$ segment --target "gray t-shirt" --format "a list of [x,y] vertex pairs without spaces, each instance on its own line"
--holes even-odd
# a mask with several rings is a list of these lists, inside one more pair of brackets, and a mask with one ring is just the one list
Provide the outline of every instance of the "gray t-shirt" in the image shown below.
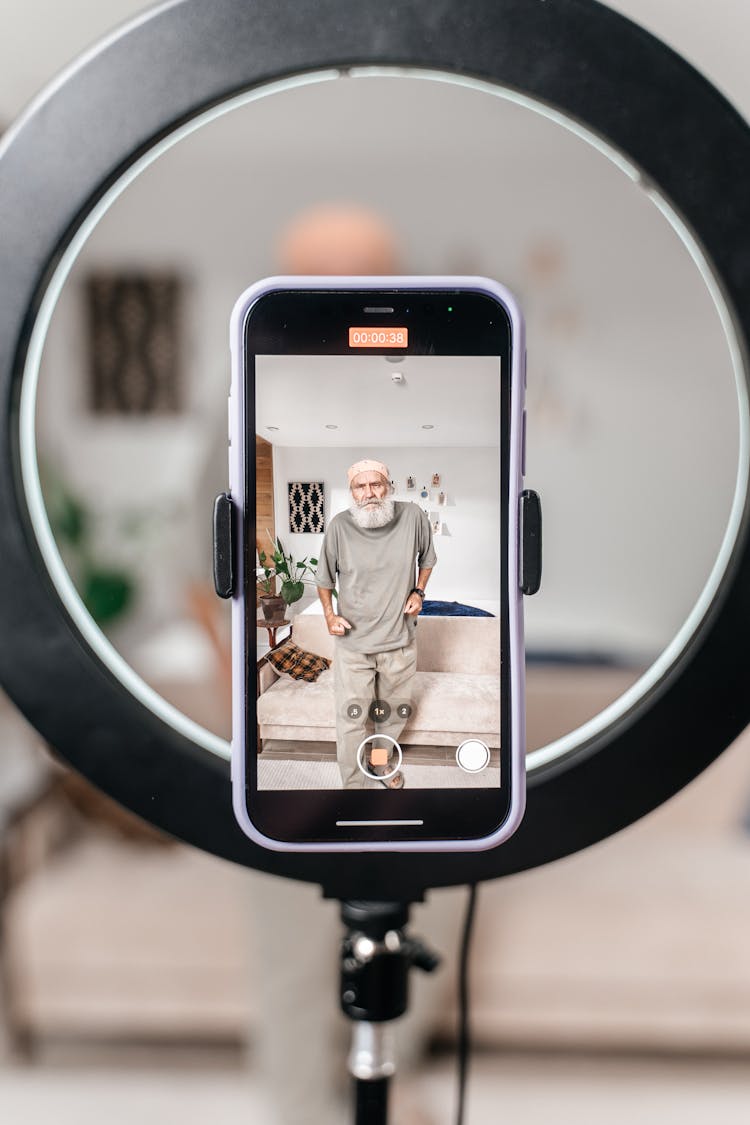
[[404,615],[404,606],[415,583],[415,562],[422,569],[432,568],[436,561],[429,518],[415,503],[395,501],[393,521],[382,527],[369,529],[359,528],[349,511],[339,513],[331,521],[325,533],[316,574],[317,587],[339,590],[335,608],[353,627],[336,641],[351,651],[371,653],[387,651],[402,647],[414,638],[416,618]]

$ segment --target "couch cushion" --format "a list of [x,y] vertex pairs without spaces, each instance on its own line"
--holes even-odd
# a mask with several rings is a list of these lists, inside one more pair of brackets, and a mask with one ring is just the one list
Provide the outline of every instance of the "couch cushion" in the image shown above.
[[452,617],[420,617],[417,622],[418,670],[426,672],[450,673],[452,677],[457,673],[476,675],[486,674],[498,680],[500,671],[500,635],[498,618]]
[[322,613],[311,613],[298,614],[293,620],[292,629],[292,636],[295,642],[301,647],[330,659],[334,657],[334,638],[329,634],[325,618]]
[[[500,662],[499,639],[499,618],[451,617],[431,617],[419,616],[417,623],[416,636],[418,659],[417,667],[419,671],[444,672],[485,673],[499,676]],[[328,632],[324,616],[318,613],[305,613],[294,618],[293,639],[302,648],[329,658],[334,658],[336,641]]]
[[[478,735],[493,747],[499,746],[499,683],[494,675],[480,674],[425,672],[415,673],[412,702],[413,712],[404,730],[403,739],[416,741],[420,732],[445,732],[447,742],[455,742],[457,736]],[[262,737],[271,737],[265,726],[274,727],[273,737],[279,737],[278,727],[288,729],[287,738],[304,740],[311,737],[310,730],[328,729],[331,741],[335,735],[335,719],[332,670],[325,670],[314,684],[302,683],[283,678],[275,682],[258,700],[258,716]]]
[[[333,697],[333,671],[327,668],[313,684],[283,677],[274,682],[259,698],[257,711],[259,724],[279,724],[291,727],[323,727],[333,729],[335,720]],[[304,732],[294,736],[304,738]]]
[[499,682],[496,675],[418,671],[415,676],[413,695],[413,712],[406,731],[437,730],[458,736],[467,735],[481,735],[490,746],[499,747],[500,708]]

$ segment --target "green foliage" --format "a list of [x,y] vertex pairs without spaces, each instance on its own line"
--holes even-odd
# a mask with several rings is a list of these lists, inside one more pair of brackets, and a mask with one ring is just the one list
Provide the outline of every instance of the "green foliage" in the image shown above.
[[84,572],[81,592],[85,607],[97,623],[104,624],[114,620],[127,610],[131,603],[134,592],[134,585],[126,574],[118,570],[99,568]]
[[[274,566],[272,566],[264,550],[258,549],[258,558],[260,566],[256,571],[256,576],[259,580],[258,585],[263,589],[264,593],[270,595],[274,593],[273,584],[273,579],[276,573]],[[262,572],[263,578],[260,577]]]
[[135,582],[124,570],[99,563],[96,558],[96,520],[81,500],[73,494],[58,472],[48,465],[43,465],[41,473],[45,503],[52,532],[61,549],[86,608],[98,625],[110,624],[130,608],[136,591]]
[[[267,531],[270,540],[274,548],[272,557],[275,573],[281,577],[282,581],[280,593],[287,605],[291,605],[303,596],[305,582],[311,581],[314,577],[318,560],[312,557],[299,560],[295,560],[291,553],[286,552],[280,538],[273,539]],[[259,558],[262,566],[265,557],[265,553],[259,553]],[[311,579],[305,578],[309,574]]]
[[59,506],[55,515],[55,530],[60,539],[72,546],[82,546],[89,527],[84,506],[68,493],[61,495]]
[[289,606],[300,599],[304,592],[304,583],[301,581],[286,581],[282,583],[280,592],[281,596]]

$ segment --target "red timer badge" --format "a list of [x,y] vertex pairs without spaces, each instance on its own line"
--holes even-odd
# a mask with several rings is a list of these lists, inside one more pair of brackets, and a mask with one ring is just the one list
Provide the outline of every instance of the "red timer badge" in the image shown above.
[[408,329],[404,327],[349,327],[349,347],[369,347],[373,348],[388,347],[406,347],[408,343]]

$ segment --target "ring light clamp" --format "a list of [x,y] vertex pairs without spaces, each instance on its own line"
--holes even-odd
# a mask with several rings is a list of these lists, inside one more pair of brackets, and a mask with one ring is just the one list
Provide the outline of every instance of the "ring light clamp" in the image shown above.
[[[735,366],[740,372],[750,331],[750,130],[711,85],[669,48],[623,17],[591,0],[466,0],[460,5],[429,0],[393,5],[324,0],[313,6],[275,0],[176,0],[151,11],[88,53],[44,94],[4,137],[0,157],[0,681],[26,716],[74,767],[117,800],[169,833],[220,856],[284,876],[319,883],[331,897],[415,900],[428,888],[502,876],[569,854],[615,832],[666,800],[709,764],[750,721],[745,652],[750,592],[747,455],[741,456],[732,522],[704,602],[640,696],[553,760],[532,762],[526,818],[513,839],[492,852],[444,856],[401,855],[396,865],[386,855],[299,856],[262,851],[242,835],[232,816],[228,762],[197,737],[188,722],[172,724],[133,693],[59,595],[32,520],[28,483],[29,425],[21,438],[23,388],[33,376],[39,339],[66,261],[82,241],[101,207],[157,150],[220,106],[288,84],[386,68],[477,84],[543,110],[598,145],[644,186],[682,232],[735,333]],[[743,432],[747,430],[745,371],[738,387]]]

